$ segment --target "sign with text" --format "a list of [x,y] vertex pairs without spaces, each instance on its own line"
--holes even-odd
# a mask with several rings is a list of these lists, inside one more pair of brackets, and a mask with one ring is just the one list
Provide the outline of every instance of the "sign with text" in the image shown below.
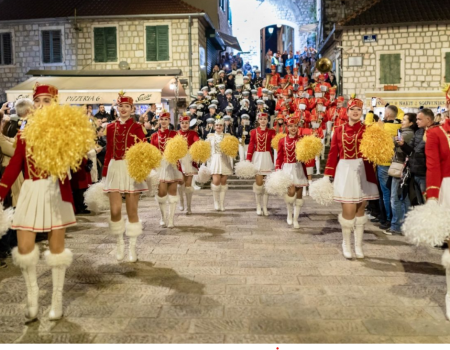
[[372,43],[377,42],[377,35],[375,34],[371,35],[363,35],[363,43]]
[[[445,106],[446,101],[444,96],[443,98],[423,98],[411,99],[403,98],[405,99],[399,98],[392,98],[386,99],[389,103],[398,107],[403,108],[418,108],[422,106],[426,108],[434,109],[440,106]],[[371,99],[367,99],[366,103],[367,107],[371,105]],[[383,107],[385,106],[378,101],[376,107]]]

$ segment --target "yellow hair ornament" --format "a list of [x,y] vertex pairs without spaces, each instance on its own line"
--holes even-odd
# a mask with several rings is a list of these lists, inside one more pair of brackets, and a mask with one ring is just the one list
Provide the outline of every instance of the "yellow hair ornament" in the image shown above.
[[376,165],[390,163],[394,154],[394,144],[392,136],[388,132],[383,129],[377,124],[372,125],[367,127],[363,135],[360,145],[360,150],[364,158]]
[[67,105],[60,105],[54,103],[43,108],[35,110],[32,115],[22,133],[22,137],[26,139],[27,154],[31,155],[38,169],[43,173],[50,174],[55,181],[57,177],[62,181],[66,179],[69,168],[76,172],[78,170],[82,161],[90,150],[94,148],[96,135],[95,129],[86,114],[84,108]]
[[350,97],[351,99],[355,99],[356,97],[356,93],[354,93],[350,95]]
[[220,148],[222,152],[226,155],[231,157],[234,158],[237,156],[239,149],[239,142],[237,138],[233,136],[229,135],[226,135],[220,143]]
[[204,163],[210,158],[211,154],[211,147],[209,142],[203,140],[199,140],[194,143],[190,146],[189,152],[194,162],[200,163]]
[[136,143],[126,151],[125,158],[127,162],[127,166],[129,175],[133,179],[138,183],[141,183],[146,180],[152,169],[159,168],[162,157],[161,153],[158,148],[146,142],[141,141]]
[[322,145],[321,139],[313,135],[308,135],[299,140],[296,145],[296,159],[301,162],[305,163],[313,159],[317,156],[321,154],[323,147],[323,143]]
[[169,163],[174,165],[188,153],[188,146],[187,142],[184,137],[180,135],[176,135],[176,136],[168,140],[165,147],[164,155],[164,159]]
[[278,146],[279,142],[282,138],[286,137],[286,134],[284,133],[279,133],[272,139],[271,143],[271,147],[275,150],[278,151]]

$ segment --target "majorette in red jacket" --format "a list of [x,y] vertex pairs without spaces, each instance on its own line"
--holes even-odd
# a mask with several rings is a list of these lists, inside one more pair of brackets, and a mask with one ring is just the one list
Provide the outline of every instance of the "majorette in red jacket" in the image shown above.
[[273,160],[273,155],[271,151],[271,143],[273,138],[276,134],[275,130],[267,128],[263,131],[259,126],[257,128],[250,131],[250,140],[248,148],[247,156],[247,160],[252,161],[252,159],[254,152],[266,152],[266,151],[270,152]]

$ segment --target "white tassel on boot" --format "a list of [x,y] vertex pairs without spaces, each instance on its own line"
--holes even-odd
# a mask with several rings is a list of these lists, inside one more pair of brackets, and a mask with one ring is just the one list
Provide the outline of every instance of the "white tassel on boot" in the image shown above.
[[186,215],[191,215],[192,213],[191,207],[192,201],[192,197],[194,192],[194,188],[192,187],[186,187],[185,190],[186,197],[187,209]]
[[123,260],[124,256],[124,240],[123,235],[125,231],[125,223],[122,217],[119,221],[115,222],[111,221],[110,219],[108,220],[110,232],[112,235],[117,236],[117,240],[116,257],[117,260]]
[[211,184],[211,189],[213,193],[214,205],[214,209],[217,211],[221,210],[220,209],[220,197],[221,185],[217,185]]
[[258,216],[261,216],[262,214],[261,206],[262,198],[264,191],[264,186],[258,186],[255,181],[255,183],[253,185],[253,192],[255,193],[256,205],[256,212]]
[[221,186],[220,195],[220,211],[225,211],[224,204],[225,195],[228,189],[228,185],[223,185]]
[[263,212],[264,216],[269,216],[270,214],[268,210],[268,203],[269,195],[264,188],[263,197]]
[[296,199],[294,208],[293,221],[294,228],[298,229],[300,226],[298,220],[299,215],[301,211],[301,209],[304,203],[303,199]]
[[27,293],[27,309],[25,315],[28,319],[32,320],[36,318],[38,313],[39,306],[38,302],[39,292],[39,288],[37,283],[36,266],[39,260],[39,249],[36,244],[34,248],[30,253],[26,254],[20,254],[17,247],[12,249],[12,257],[14,265],[18,266],[21,270],[26,283]]
[[179,209],[180,211],[184,211],[185,207],[184,206],[184,200],[185,188],[185,184],[181,184],[183,185],[178,185],[178,189],[179,203]]
[[287,223],[288,225],[292,225],[293,221],[293,205],[296,199],[296,196],[291,197],[286,194],[284,198],[287,208]]
[[350,220],[344,219],[341,213],[340,215],[339,213],[338,220],[341,226],[343,238],[342,246],[343,250],[343,254],[345,258],[350,259],[352,258],[351,245],[351,234],[355,224],[355,219]]
[[361,217],[356,217],[354,233],[355,239],[355,252],[356,258],[362,259],[364,256],[362,245],[363,241],[364,227],[368,220],[366,216],[365,215]]
[[141,235],[143,232],[142,222],[140,221],[134,223],[128,222],[127,221],[126,230],[126,234],[129,238],[129,248],[128,261],[131,262],[136,262],[137,260],[136,245],[137,241],[137,237]]
[[64,249],[63,253],[56,254],[52,254],[48,249],[44,254],[46,261],[47,265],[51,267],[52,269],[53,292],[52,299],[51,309],[49,313],[49,320],[57,320],[61,318],[63,314],[63,292],[65,277],[65,273],[67,268],[71,265],[73,258],[72,252],[68,249]]
[[155,195],[156,200],[159,206],[161,215],[160,224],[160,226],[165,227],[167,227],[167,195],[163,197],[159,197],[158,195]]
[[174,217],[176,209],[176,204],[177,204],[179,199],[178,196],[174,196],[170,195],[168,196],[169,208],[168,222],[167,227],[169,228],[173,228],[174,226]]
[[445,299],[446,303],[446,315],[448,320],[450,321],[450,251],[446,250],[443,255],[442,258],[442,264],[446,270],[447,291]]

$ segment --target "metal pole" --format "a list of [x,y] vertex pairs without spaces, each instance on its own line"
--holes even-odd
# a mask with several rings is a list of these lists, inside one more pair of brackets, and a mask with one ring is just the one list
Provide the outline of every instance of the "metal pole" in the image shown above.
[[[188,26],[188,36],[189,56],[189,99],[193,94],[193,82],[192,63],[192,32],[191,28],[192,24],[192,19],[191,15],[189,15],[188,20],[189,21]],[[189,100],[188,99],[188,102],[189,104]]]

